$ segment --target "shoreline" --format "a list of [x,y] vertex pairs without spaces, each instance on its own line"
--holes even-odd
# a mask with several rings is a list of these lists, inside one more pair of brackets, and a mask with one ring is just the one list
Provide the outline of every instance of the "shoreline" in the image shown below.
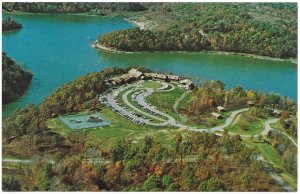
[[290,62],[296,64],[297,64],[297,59],[285,59],[272,57],[256,55],[252,54],[243,53],[239,53],[224,51],[125,51],[119,50],[112,48],[110,48],[100,44],[97,41],[92,43],[92,47],[104,52],[113,53],[121,53],[125,54],[140,53],[209,53],[223,55],[234,55],[252,58],[258,59],[269,60],[286,62]]
[[124,18],[124,20],[129,22],[133,24],[133,25],[138,27],[140,30],[144,30],[145,28],[145,23],[140,21],[135,20],[131,20],[127,18]]
[[[128,54],[133,53],[158,53],[156,52],[165,53],[165,52],[172,53],[170,52],[183,53],[185,52],[190,53],[211,53],[223,55],[234,55],[248,57],[258,59],[271,60],[275,61],[290,62],[296,64],[297,64],[297,58],[289,58],[287,59],[279,58],[264,56],[252,54],[223,51],[124,51],[106,47],[102,45],[101,45],[96,41],[91,44],[93,48],[95,48],[104,52],[115,53],[124,53]],[[82,16],[103,17],[101,18],[110,17],[119,17],[132,24],[135,26],[139,27],[141,30],[145,29],[145,24],[144,22],[140,22],[136,20],[131,20],[127,18],[120,16],[116,16],[111,15],[111,16],[107,15],[103,16],[90,14],[86,13],[61,13],[57,14],[49,13],[36,13],[26,12],[14,11],[10,12],[6,11],[3,11],[3,13],[14,14],[37,14],[46,15],[44,14],[53,15],[67,15]]]

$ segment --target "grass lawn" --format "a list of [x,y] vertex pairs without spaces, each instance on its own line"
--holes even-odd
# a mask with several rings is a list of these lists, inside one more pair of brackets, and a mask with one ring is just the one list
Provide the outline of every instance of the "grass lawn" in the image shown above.
[[265,159],[267,161],[273,165],[274,167],[283,169],[282,164],[282,159],[281,157],[275,149],[271,145],[267,143],[257,142],[252,142],[248,139],[244,139],[250,146],[257,149],[262,155]]
[[[259,133],[264,130],[264,124],[266,120],[267,119],[263,119],[256,117],[255,116],[253,121],[252,121],[246,118],[249,117],[249,112],[245,112],[247,113],[243,113],[239,114],[242,115],[235,118],[239,120],[237,120],[233,121],[232,124],[225,128],[230,132],[235,133],[237,133],[243,135],[254,135]],[[243,128],[245,129],[242,129]]]
[[175,89],[169,92],[156,92],[152,95],[147,98],[147,101],[151,104],[162,110],[166,111],[169,115],[180,121],[181,119],[173,109],[173,105],[175,104],[175,101],[186,91],[182,88],[177,87],[179,86],[175,86]]
[[147,88],[151,88],[156,89],[161,87],[161,84],[156,81],[146,81],[142,83],[143,86]]
[[193,96],[194,92],[189,92],[191,93],[187,93],[186,95],[179,104],[177,108],[179,110],[177,111],[183,110],[187,110],[188,108],[189,101],[192,96]]
[[102,147],[108,149],[113,145],[120,139],[129,138],[138,141],[142,139],[147,135],[151,136],[155,139],[166,145],[168,145],[171,137],[179,130],[175,127],[169,126],[164,127],[148,126],[147,125],[143,126],[139,125],[125,118],[114,112],[108,108],[104,108],[100,113],[111,121],[111,125],[95,128],[88,129],[84,129],[76,131],[70,129],[65,125],[57,118],[51,119],[46,122],[49,128],[65,137],[66,137],[72,134],[83,135],[86,130],[87,133],[86,146],[95,146]]

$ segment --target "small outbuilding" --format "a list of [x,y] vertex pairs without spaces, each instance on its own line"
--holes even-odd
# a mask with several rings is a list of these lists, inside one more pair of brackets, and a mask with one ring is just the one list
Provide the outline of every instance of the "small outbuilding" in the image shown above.
[[223,117],[223,116],[217,113],[213,112],[210,114],[216,119],[222,119]]
[[194,85],[192,81],[188,79],[185,79],[178,82],[183,86],[181,87],[183,87],[188,90],[193,90],[195,86]]
[[277,117],[281,116],[282,111],[278,110],[279,109],[274,109],[274,112],[273,110],[272,114]]
[[225,108],[221,106],[217,106],[218,112],[225,112],[227,110]]
[[247,101],[247,105],[250,106],[254,106],[256,104],[252,101]]

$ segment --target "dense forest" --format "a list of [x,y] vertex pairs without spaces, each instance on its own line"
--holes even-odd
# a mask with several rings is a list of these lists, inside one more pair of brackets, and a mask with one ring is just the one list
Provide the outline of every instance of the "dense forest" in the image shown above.
[[140,30],[123,30],[109,33],[99,37],[99,43],[105,46],[127,51],[156,51],[163,50],[167,51],[178,50],[190,50],[201,51],[205,50],[234,52],[252,54],[282,58],[297,57],[297,17],[296,19],[297,8],[296,4],[247,4],[225,3],[170,3],[161,5],[151,9],[152,13],[156,9],[167,17],[174,21],[167,30],[158,31]]
[[16,21],[13,19],[9,17],[8,17],[4,19],[2,19],[2,31],[14,30],[22,28],[22,24],[20,24]]
[[29,72],[25,70],[20,66],[13,60],[6,55],[6,53],[2,52],[2,100],[3,104],[5,104],[10,102],[16,99],[22,95],[26,90],[32,78],[32,74]]
[[[262,161],[257,160],[258,152],[254,149],[246,145],[239,135],[230,137],[226,129],[221,137],[208,133],[192,132],[185,135],[175,133],[171,144],[167,146],[162,144],[151,137],[147,136],[137,144],[130,139],[122,139],[108,149],[102,149],[101,145],[95,146],[86,143],[86,132],[78,133],[64,137],[48,128],[47,120],[62,114],[78,112],[85,110],[102,110],[102,106],[97,99],[98,95],[110,88],[103,81],[118,74],[126,73],[130,68],[123,69],[117,68],[110,68],[102,71],[88,74],[77,79],[59,88],[43,101],[40,106],[30,105],[21,110],[16,110],[13,114],[3,121],[3,154],[21,157],[50,154],[54,155],[55,161],[51,162],[45,158],[41,157],[37,158],[30,168],[22,169],[27,184],[21,186],[20,182],[5,168],[3,179],[3,190],[76,191],[81,190],[92,191],[208,191],[276,191],[280,190],[272,178],[265,172]],[[211,102],[211,97],[215,102],[213,106],[222,101],[226,92],[230,93],[232,97],[228,97],[228,106],[235,106],[234,101],[244,102],[244,98],[256,99],[260,98],[258,94],[246,92],[241,87],[237,87],[230,91],[224,91],[224,84],[220,82],[202,83],[192,96],[192,100],[201,96],[202,100],[189,101],[191,107],[195,101]],[[287,140],[275,133],[268,134],[271,143],[280,153],[284,159],[286,170],[294,174],[296,168],[296,149],[291,148]],[[274,100],[261,100],[262,108],[268,106],[280,107],[281,97],[274,97]],[[193,113],[194,107],[189,108],[190,114],[198,114],[208,109],[199,109],[197,113]],[[295,105],[291,103],[286,106],[285,110],[292,110]],[[138,68],[142,72],[149,71],[148,69]]]
[[17,11],[35,13],[63,13],[61,14],[70,13],[85,13],[95,15],[101,15],[101,16],[109,14],[115,14],[113,13],[119,14],[125,11],[132,12],[139,11],[144,11],[146,8],[142,4],[138,3],[99,3],[101,2],[93,3],[66,2],[50,3],[45,3],[41,2],[37,3],[33,2],[29,3],[19,3],[17,2],[13,3],[7,2],[2,4],[6,11]]
[[[110,150],[96,149],[96,157],[102,159],[91,163],[87,159],[84,150],[87,149],[82,147],[63,158],[56,164],[47,163],[47,161],[40,159],[33,166],[31,172],[34,182],[28,190],[51,191],[238,191],[271,191],[275,189],[274,182],[263,170],[263,166],[261,161],[256,160],[257,154],[253,149],[247,147],[243,142],[239,136],[231,137],[225,134],[222,138],[216,136],[212,134],[202,133],[194,133],[183,138],[179,133],[174,137],[173,144],[168,148],[157,142],[147,135],[140,144],[135,144],[129,139],[125,139],[120,141],[114,146]],[[13,183],[11,178],[4,178],[3,185],[3,190],[17,190],[21,188],[15,179]],[[194,159],[187,159],[188,156]],[[101,161],[109,161],[107,163]]]

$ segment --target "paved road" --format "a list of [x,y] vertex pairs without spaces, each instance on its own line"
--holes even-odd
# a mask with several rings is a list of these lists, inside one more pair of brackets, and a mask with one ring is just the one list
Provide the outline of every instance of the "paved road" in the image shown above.
[[[227,127],[229,125],[230,125],[233,120],[234,120],[235,116],[236,116],[241,113],[249,110],[249,108],[242,108],[244,109],[240,109],[232,112],[229,118],[226,119],[225,124],[215,127],[211,128],[206,128],[206,129],[204,128],[200,129],[195,127],[189,127],[181,124],[180,126],[178,125],[180,127],[182,127],[188,130],[192,131],[209,132],[218,132],[223,131],[223,129]],[[217,135],[220,135],[220,133],[217,133]]]
[[31,163],[32,161],[33,160],[25,159],[14,159],[4,158],[3,157],[2,162],[9,163]]
[[[125,92],[122,96],[122,99],[126,105],[127,105],[137,112],[138,112],[147,116],[163,122],[166,120],[163,119],[148,113],[142,110],[131,104],[128,100],[128,94],[132,92],[138,90],[136,89],[134,90],[129,90]],[[142,94],[144,93],[142,93],[137,96],[140,96]]]
[[146,92],[141,93],[136,96],[136,99],[138,103],[139,104],[146,109],[150,111],[165,117],[169,119],[168,120],[167,124],[175,124],[176,122],[176,121],[173,117],[169,115],[164,112],[157,109],[155,107],[148,104],[145,99],[152,94],[152,91],[148,89],[147,88]]
[[[161,85],[162,83],[162,87],[158,88],[156,91],[161,92],[169,92],[175,89],[174,85],[166,83],[167,82],[160,82]],[[164,89],[168,88],[168,86],[171,86],[171,88],[167,90]]]
[[271,119],[265,122],[265,129],[262,133],[262,135],[266,135],[269,131],[273,130],[280,133],[284,135],[297,147],[297,142],[289,135],[288,134],[276,129],[272,128],[270,125],[273,123],[277,122],[280,119],[276,118],[275,119]]
[[[291,136],[286,133],[283,132],[279,130],[277,130],[271,127],[270,125],[278,121],[280,119],[276,118],[274,118],[267,120],[264,124],[264,130],[261,132],[252,136],[252,137],[257,137],[261,135],[263,136],[268,134],[268,132],[273,130],[274,131],[278,132],[284,135],[297,147],[297,143]],[[252,135],[244,135],[238,134],[242,137],[250,138],[251,136]],[[229,134],[234,135],[236,135],[236,133],[229,132]]]
[[[36,160],[34,159],[16,159],[6,158],[2,158],[2,162],[7,163],[32,163]],[[48,163],[50,163],[54,164],[56,162],[53,160],[47,160]]]

